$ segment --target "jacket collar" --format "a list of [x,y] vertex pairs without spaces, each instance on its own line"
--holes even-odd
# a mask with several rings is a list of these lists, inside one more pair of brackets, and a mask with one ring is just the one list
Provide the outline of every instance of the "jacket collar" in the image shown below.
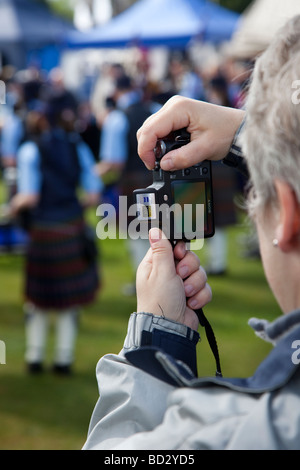
[[295,326],[300,325],[300,310],[296,310],[288,314],[281,316],[271,323],[265,320],[255,318],[251,318],[248,323],[254,330],[257,336],[258,336],[266,341],[276,345],[282,337],[292,330]]

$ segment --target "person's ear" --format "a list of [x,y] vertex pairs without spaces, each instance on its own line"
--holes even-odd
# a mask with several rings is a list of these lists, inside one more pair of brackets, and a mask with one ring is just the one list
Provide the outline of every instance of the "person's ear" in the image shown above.
[[279,248],[284,252],[289,252],[299,243],[300,237],[300,204],[293,189],[292,189],[288,183],[276,178],[275,183],[279,208],[279,219],[276,231],[276,239],[277,239]]

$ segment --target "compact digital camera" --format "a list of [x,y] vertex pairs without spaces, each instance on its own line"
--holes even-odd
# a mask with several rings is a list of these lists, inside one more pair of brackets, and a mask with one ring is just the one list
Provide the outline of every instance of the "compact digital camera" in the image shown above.
[[160,166],[160,161],[163,156],[170,151],[190,143],[190,135],[185,128],[170,134],[166,137],[158,140],[154,150],[155,158],[155,167],[153,171],[153,184],[145,189],[139,189],[134,191],[136,202],[138,220],[148,224],[148,229],[158,226],[172,243],[181,240],[188,242],[195,240],[214,236],[214,218],[211,161],[204,161],[186,169],[174,171],[163,171]]

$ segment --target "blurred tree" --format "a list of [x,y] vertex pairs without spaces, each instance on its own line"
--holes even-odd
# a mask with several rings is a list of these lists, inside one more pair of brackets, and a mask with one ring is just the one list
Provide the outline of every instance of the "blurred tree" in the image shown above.
[[[59,14],[60,14],[69,18],[73,17],[74,8],[77,0],[35,0],[44,3],[48,3],[49,6]],[[113,12],[113,16],[117,15],[132,5],[137,0],[110,0]],[[90,10],[94,9],[93,8],[93,0],[84,0]]]
[[[38,1],[43,3],[47,3],[51,8],[59,14],[66,17],[71,19],[73,17],[75,4],[79,1],[77,0],[32,0],[34,1]],[[129,7],[138,0],[110,0],[113,13],[113,17],[117,15]],[[92,13],[94,0],[84,0],[87,6]]]
[[[40,2],[46,3],[59,14],[71,19],[73,16],[74,7],[77,0],[32,0]],[[224,7],[235,11],[241,13],[251,4],[253,0],[211,0]],[[113,16],[117,15],[129,7],[133,4],[139,0],[110,0],[113,12]],[[84,0],[90,9],[92,9],[93,0]]]
[[234,11],[241,13],[252,3],[253,3],[253,0],[213,0],[214,2],[219,4],[219,5]]
[[73,18],[73,9],[74,5],[73,4],[73,0],[34,0],[32,1],[36,1],[40,3],[48,4],[48,5],[53,11],[67,19],[72,20]]

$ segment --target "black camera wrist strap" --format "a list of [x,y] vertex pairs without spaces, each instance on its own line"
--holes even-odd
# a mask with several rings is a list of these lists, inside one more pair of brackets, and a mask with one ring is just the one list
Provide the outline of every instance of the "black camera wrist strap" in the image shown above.
[[220,362],[219,353],[217,343],[214,332],[202,309],[196,309],[195,312],[198,318],[200,325],[205,328],[206,336],[211,349],[216,361],[216,376],[218,377],[222,377],[221,367]]
[[[196,310],[194,310],[198,318],[200,324],[205,330],[206,336],[210,347],[215,359],[216,363],[216,377],[222,377],[222,376],[219,353],[218,347],[215,335],[212,327],[205,315],[202,308]],[[173,249],[175,248],[176,242],[173,241],[172,244]]]

